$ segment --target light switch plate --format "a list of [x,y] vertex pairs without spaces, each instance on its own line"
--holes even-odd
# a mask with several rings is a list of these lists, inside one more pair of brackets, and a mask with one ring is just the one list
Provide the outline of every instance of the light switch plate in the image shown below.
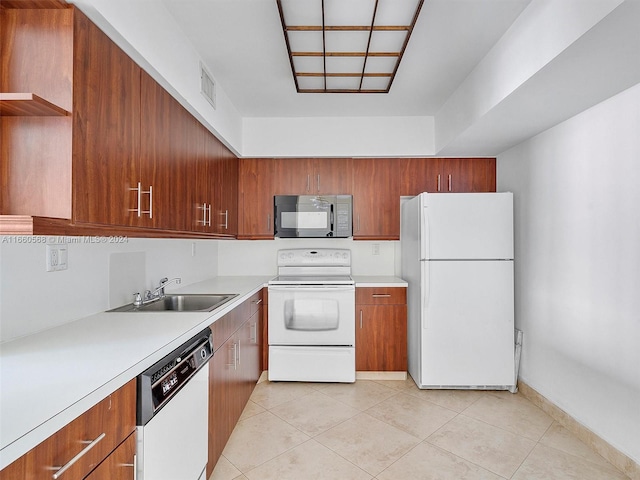
[[67,244],[46,244],[46,271],[55,271],[66,270],[68,267],[68,248]]

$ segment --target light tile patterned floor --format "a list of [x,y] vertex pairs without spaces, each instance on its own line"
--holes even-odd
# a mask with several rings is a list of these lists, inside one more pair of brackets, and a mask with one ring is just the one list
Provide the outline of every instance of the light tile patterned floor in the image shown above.
[[210,480],[433,480],[556,480],[627,480],[625,476],[521,395],[499,392],[419,390],[412,380],[402,381],[358,381],[354,384],[263,382],[258,384],[216,467]]

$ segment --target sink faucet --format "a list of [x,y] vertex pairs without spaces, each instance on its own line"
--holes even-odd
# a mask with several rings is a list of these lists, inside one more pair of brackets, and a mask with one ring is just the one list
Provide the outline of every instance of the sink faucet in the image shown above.
[[173,283],[180,284],[181,282],[181,278],[177,277],[170,280],[166,277],[160,280],[160,284],[157,288],[152,291],[148,290],[145,291],[144,300],[139,293],[134,294],[135,298],[134,303],[133,301],[134,306],[140,306],[162,298],[166,295],[164,291],[165,287]]

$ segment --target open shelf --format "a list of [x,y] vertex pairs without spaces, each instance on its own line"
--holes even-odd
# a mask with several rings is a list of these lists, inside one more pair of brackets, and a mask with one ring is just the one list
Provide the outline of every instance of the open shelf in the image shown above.
[[0,93],[0,116],[68,116],[70,113],[66,110],[32,93]]

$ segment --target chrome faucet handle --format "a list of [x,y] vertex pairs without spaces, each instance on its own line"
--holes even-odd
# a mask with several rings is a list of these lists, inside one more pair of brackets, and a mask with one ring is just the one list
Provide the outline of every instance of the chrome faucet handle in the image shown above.
[[133,305],[136,306],[141,306],[143,303],[143,301],[140,293],[138,292],[133,294],[135,298],[134,299]]

